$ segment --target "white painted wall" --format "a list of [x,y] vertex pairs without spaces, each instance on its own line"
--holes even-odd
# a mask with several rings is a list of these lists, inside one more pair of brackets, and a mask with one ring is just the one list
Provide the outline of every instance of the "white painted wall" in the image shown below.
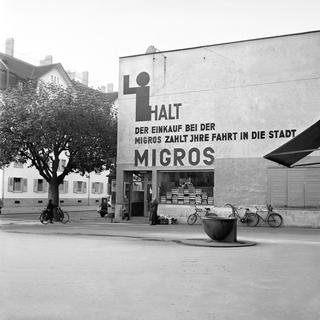
[[[156,149],[157,155],[164,147],[172,152],[174,148],[181,147],[188,151],[195,146],[201,150],[208,146],[213,147],[216,159],[262,157],[294,136],[278,138],[268,135],[275,130],[289,130],[297,135],[319,119],[320,83],[320,32],[311,33],[212,46],[130,57],[120,58],[119,95],[118,165],[128,168],[134,168],[134,152]],[[150,74],[150,106],[181,103],[179,119],[135,122],[135,94],[123,95],[123,75],[130,75],[130,87],[137,87],[136,78],[142,70]],[[143,126],[151,130],[152,126],[181,124],[184,129],[178,134],[188,134],[188,142],[174,143],[165,143],[165,134],[135,134],[135,127]],[[186,132],[185,125],[194,123],[198,124],[197,134],[208,133],[211,141],[190,143],[190,132]],[[212,141],[211,133],[232,133],[236,131],[236,138],[228,141]],[[141,136],[161,137],[161,143],[149,144],[135,144],[135,138]],[[201,131],[198,126],[202,123],[215,123],[215,131]],[[252,132],[265,131],[265,139],[253,139]],[[240,140],[240,132],[248,132],[248,140]],[[157,164],[152,168],[163,169],[157,157]],[[175,168],[172,163],[165,168]],[[197,169],[207,167],[201,164]],[[185,164],[185,168],[193,166]],[[146,167],[141,163],[140,168]]]
[[52,78],[50,77],[56,77],[57,80],[58,78],[58,82],[55,83],[62,85],[63,87],[67,87],[68,85],[67,80],[66,82],[65,76],[63,73],[58,70],[58,68],[54,68],[47,73],[43,75],[43,76],[39,78],[39,80],[45,82],[45,83],[50,82],[52,82]]

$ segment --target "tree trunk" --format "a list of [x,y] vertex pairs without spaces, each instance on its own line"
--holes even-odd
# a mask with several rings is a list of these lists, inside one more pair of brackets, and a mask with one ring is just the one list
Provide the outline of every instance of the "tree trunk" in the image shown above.
[[48,198],[51,199],[52,199],[52,201],[55,206],[59,206],[59,185],[57,181],[58,180],[52,179],[49,183],[49,187]]

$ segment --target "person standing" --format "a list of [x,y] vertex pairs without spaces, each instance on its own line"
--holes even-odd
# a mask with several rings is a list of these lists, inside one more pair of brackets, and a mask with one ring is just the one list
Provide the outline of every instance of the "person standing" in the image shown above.
[[150,207],[150,215],[149,217],[150,225],[154,225],[157,224],[158,220],[157,212],[158,206],[158,201],[155,199],[154,199],[151,204]]
[[108,202],[106,198],[103,198],[100,206],[100,216],[103,217],[107,215],[108,215]]

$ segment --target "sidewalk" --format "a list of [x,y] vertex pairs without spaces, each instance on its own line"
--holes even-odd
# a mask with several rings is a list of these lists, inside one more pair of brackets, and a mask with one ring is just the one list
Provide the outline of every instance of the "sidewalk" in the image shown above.
[[[16,206],[14,207],[3,207],[1,211],[3,212],[1,213],[5,215],[8,214],[16,214],[27,213],[25,214],[32,213],[39,213],[46,207],[44,204],[43,206],[21,207]],[[85,206],[81,205],[83,206],[63,206],[61,207],[69,212],[84,211],[96,211],[98,206],[97,205]]]

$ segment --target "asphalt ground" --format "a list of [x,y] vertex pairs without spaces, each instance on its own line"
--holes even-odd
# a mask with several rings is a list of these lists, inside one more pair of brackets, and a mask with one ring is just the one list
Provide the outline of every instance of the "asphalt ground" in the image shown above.
[[134,218],[129,222],[111,223],[109,219],[101,218],[96,211],[70,211],[71,222],[66,224],[41,225],[37,213],[4,214],[0,216],[0,281],[2,288],[0,292],[0,320],[75,319],[126,319],[153,320],[174,319],[263,320],[275,319],[288,320],[316,320],[320,318],[319,307],[320,229],[283,227],[276,229],[264,227],[249,228],[239,225],[237,240],[257,242],[253,247],[208,247],[193,245],[208,239],[201,225],[161,225],[149,226],[147,218]]

